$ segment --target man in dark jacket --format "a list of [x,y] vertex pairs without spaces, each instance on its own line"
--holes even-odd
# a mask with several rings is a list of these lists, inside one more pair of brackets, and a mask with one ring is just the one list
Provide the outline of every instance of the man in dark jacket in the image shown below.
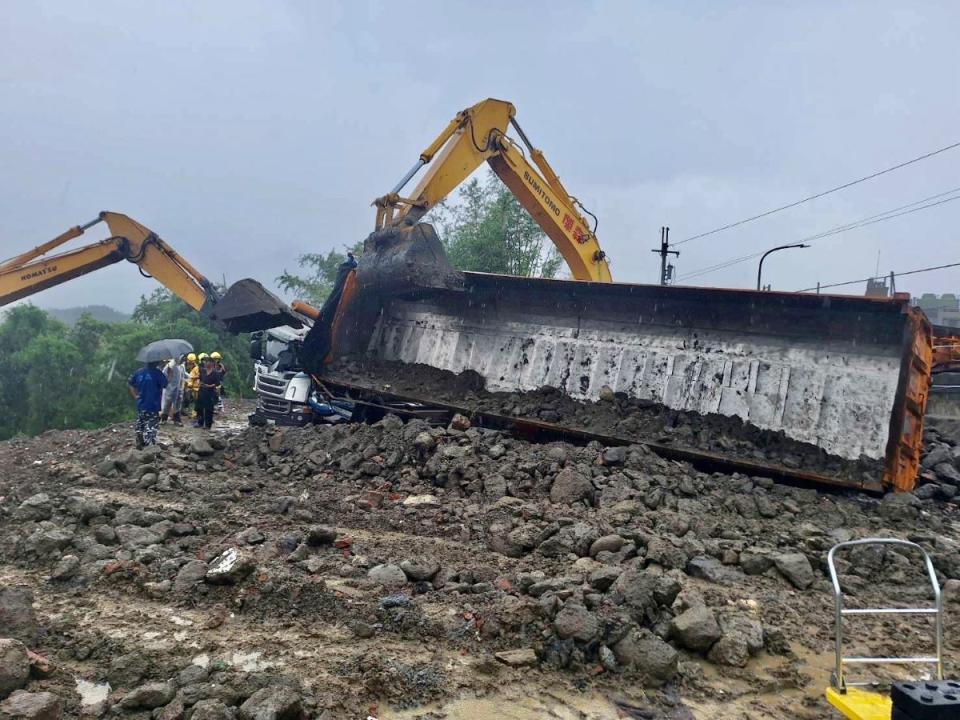
[[166,374],[159,368],[163,363],[155,362],[145,364],[132,375],[128,382],[128,390],[137,402],[136,443],[137,449],[141,449],[145,446],[156,444],[163,391],[167,384]]

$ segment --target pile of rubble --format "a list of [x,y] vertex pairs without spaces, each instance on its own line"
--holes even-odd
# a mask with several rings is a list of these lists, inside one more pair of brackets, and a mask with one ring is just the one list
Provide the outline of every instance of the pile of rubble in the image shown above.
[[[501,433],[474,428],[461,416],[444,428],[390,416],[375,424],[259,429],[212,437],[178,429],[164,435],[165,447],[126,450],[127,430],[69,431],[0,444],[0,629],[10,638],[0,641],[0,718],[130,714],[159,719],[350,717],[435,704],[412,717],[437,718],[444,701],[461,694],[492,694],[507,686],[591,688],[646,717],[690,717],[688,706],[721,718],[727,706],[766,717],[823,717],[822,668],[832,646],[832,601],[825,572],[825,554],[834,543],[858,537],[891,535],[915,540],[930,552],[950,599],[960,586],[960,499],[956,495],[957,447],[934,433],[924,463],[937,479],[915,493],[874,498],[783,486],[761,477],[707,474],[656,456],[642,446],[534,445]],[[924,580],[917,561],[899,551],[862,547],[841,560],[845,589],[857,603],[920,602]],[[898,639],[882,628],[863,637],[879,655]],[[947,657],[958,649],[958,639],[947,632]],[[90,687],[103,689],[93,700],[83,694]]]
[[456,374],[426,365],[396,363],[362,357],[342,359],[332,370],[333,379],[370,388],[418,398],[432,399],[456,405],[467,410],[542,421],[595,434],[707,452],[794,470],[800,469],[857,482],[876,482],[882,473],[882,462],[865,456],[852,460],[829,454],[817,446],[789,438],[781,431],[764,430],[737,417],[673,409],[654,401],[641,399],[603,387],[598,401],[578,401],[550,386],[524,393],[492,392],[485,389],[483,377],[471,371]]

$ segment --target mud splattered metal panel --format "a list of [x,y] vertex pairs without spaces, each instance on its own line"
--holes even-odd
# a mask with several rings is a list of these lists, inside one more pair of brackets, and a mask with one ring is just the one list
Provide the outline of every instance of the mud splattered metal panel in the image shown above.
[[903,301],[688,288],[549,281],[467,273],[466,291],[438,291],[413,299],[393,298],[385,305],[367,351],[388,360],[429,365],[454,372],[474,370],[484,377],[490,390],[527,391],[550,385],[578,399],[595,400],[603,387],[678,409],[737,416],[763,429],[782,430],[788,437],[817,445],[832,454],[856,460],[861,454],[880,460],[887,454],[893,413],[900,388],[906,308]]

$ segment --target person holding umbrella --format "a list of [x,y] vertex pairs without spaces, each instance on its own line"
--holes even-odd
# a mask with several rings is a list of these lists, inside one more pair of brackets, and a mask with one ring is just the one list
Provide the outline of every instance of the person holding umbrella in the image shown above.
[[159,426],[161,405],[163,391],[167,384],[167,377],[161,369],[162,361],[151,361],[146,363],[131,376],[128,382],[128,390],[137,401],[136,446],[138,450],[156,443]]
[[193,351],[192,345],[182,339],[167,339],[153,342],[141,348],[135,359],[145,364],[128,379],[128,390],[137,403],[136,443],[137,449],[156,444],[163,393],[168,383],[166,374],[160,369],[168,358],[175,358]]

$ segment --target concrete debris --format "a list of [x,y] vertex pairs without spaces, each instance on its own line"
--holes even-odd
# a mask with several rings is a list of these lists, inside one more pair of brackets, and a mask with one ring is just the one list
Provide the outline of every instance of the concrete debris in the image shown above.
[[[191,429],[163,429],[165,447],[144,454],[125,450],[126,437],[110,431],[64,431],[0,444],[0,568],[10,584],[0,588],[0,625],[4,691],[50,691],[70,715],[152,717],[156,720],[235,720],[239,718],[352,717],[371,708],[442,707],[458,693],[486,694],[519,683],[534,693],[561,685],[655,688],[637,707],[670,718],[689,695],[716,717],[729,701],[756,715],[791,717],[800,696],[813,714],[826,715],[809,658],[830,652],[832,634],[822,608],[829,604],[824,558],[833,543],[860,537],[890,535],[912,539],[932,553],[949,612],[960,602],[960,505],[941,463],[956,468],[955,446],[944,436],[930,437],[943,448],[925,466],[930,479],[913,494],[876,498],[777,485],[766,478],[701,472],[683,463],[666,461],[641,446],[535,444],[477,426],[458,427],[389,417],[372,424],[268,429],[246,428],[203,437],[212,452],[201,447]],[[915,562],[897,552],[856,551],[838,560],[846,588],[864,603],[910,602],[922,577]],[[62,666],[83,668],[90,708],[77,711],[74,681]],[[514,406],[547,399],[558,414],[565,404],[543,392],[535,397],[513,396]],[[29,650],[51,659],[51,670],[31,669]],[[879,639],[873,652],[891,654],[893,640]],[[614,395],[598,405],[618,409],[622,400]],[[770,689],[791,688],[789,702]],[[56,710],[56,701],[30,701]]]

